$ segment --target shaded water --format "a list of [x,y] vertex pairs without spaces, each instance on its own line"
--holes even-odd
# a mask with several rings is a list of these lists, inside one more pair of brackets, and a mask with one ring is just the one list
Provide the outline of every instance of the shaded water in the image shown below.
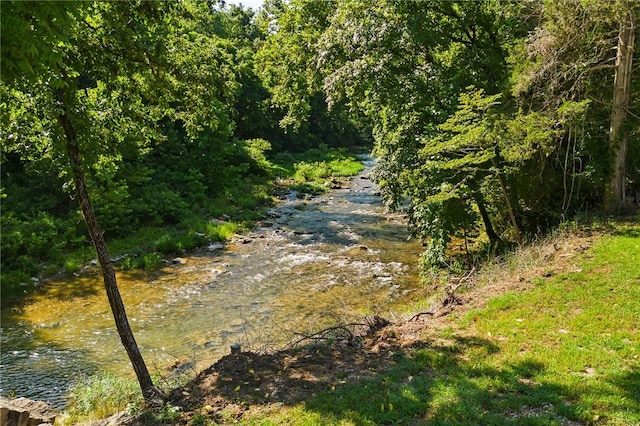
[[[242,343],[243,349],[260,350],[277,348],[293,338],[295,332],[315,330],[341,322],[349,322],[354,316],[378,314],[387,317],[393,309],[418,297],[420,287],[416,265],[420,247],[418,243],[408,241],[405,226],[400,217],[386,213],[376,193],[377,189],[366,176],[372,164],[366,163],[367,169],[344,188],[322,196],[300,201],[293,195],[270,211],[270,218],[248,235],[239,237],[222,250],[201,253],[185,257],[186,264],[166,267],[154,272],[118,273],[118,281],[134,333],[149,368],[166,374],[166,366],[179,364],[203,369],[228,352],[230,343]],[[20,305],[2,310],[1,357],[0,373],[2,393],[44,400],[61,407],[69,384],[80,374],[91,374],[101,370],[133,376],[124,350],[119,341],[103,288],[101,275],[96,271],[90,275],[51,282],[26,298]]]

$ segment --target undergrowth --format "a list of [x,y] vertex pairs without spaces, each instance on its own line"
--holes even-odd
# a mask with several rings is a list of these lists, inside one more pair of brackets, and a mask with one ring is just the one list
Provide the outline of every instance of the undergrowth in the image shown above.
[[[219,195],[182,210],[177,220],[162,226],[139,226],[121,235],[106,235],[110,253],[121,269],[152,269],[162,264],[166,257],[177,256],[215,242],[224,242],[237,233],[250,229],[275,202],[273,194],[274,184],[272,177],[279,177],[279,187],[284,183],[288,188],[304,193],[321,193],[327,190],[332,178],[356,175],[363,167],[362,163],[342,149],[333,149],[323,146],[304,153],[278,153],[272,161],[261,157],[260,163],[266,176],[229,183]],[[1,299],[4,306],[17,297],[28,294],[39,284],[38,279],[61,273],[72,274],[80,272],[96,255],[77,214],[66,221],[54,218],[51,214],[43,213],[31,222],[20,221],[15,215],[2,213],[2,250],[3,254]]]
[[286,153],[276,155],[274,159],[276,176],[289,181],[289,187],[301,193],[320,194],[326,192],[331,186],[331,178],[353,176],[360,172],[364,167],[361,162],[343,150],[331,150],[324,146],[301,153]]
[[106,418],[115,413],[126,411],[133,412],[138,408],[143,406],[144,402],[138,384],[133,380],[120,378],[110,372],[97,375],[79,378],[70,389],[70,403],[62,416],[57,417],[56,424],[69,425]]

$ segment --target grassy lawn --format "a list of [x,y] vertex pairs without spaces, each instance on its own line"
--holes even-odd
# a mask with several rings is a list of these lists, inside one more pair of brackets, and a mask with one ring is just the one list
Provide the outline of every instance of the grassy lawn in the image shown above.
[[599,239],[594,246],[576,259],[567,272],[535,280],[535,285],[526,291],[506,293],[490,300],[485,308],[465,313],[436,335],[427,333],[422,343],[393,354],[394,367],[386,373],[364,382],[342,385],[294,407],[278,407],[272,411],[243,419],[245,424],[273,425],[286,424],[302,425],[459,424],[569,425],[580,424],[639,425],[640,419],[640,224],[630,226],[618,226],[616,232]]

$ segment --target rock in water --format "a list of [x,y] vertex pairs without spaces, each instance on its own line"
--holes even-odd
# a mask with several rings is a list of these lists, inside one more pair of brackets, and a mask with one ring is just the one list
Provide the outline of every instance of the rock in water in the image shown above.
[[0,397],[0,425],[7,426],[25,426],[48,425],[53,425],[55,420],[56,414],[50,406],[41,401],[35,401],[24,398],[8,399],[4,397]]
[[208,250],[211,251],[221,250],[224,249],[224,245],[220,243],[213,243],[208,246]]

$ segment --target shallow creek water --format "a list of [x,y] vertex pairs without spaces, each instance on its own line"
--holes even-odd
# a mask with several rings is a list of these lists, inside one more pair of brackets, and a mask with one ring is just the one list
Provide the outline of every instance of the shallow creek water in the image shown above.
[[[373,164],[367,160],[365,170],[342,188],[318,197],[299,199],[294,194],[272,209],[267,220],[250,233],[236,238],[222,250],[208,251],[183,257],[185,264],[168,266],[153,272],[119,272],[118,282],[135,336],[150,370],[167,375],[167,366],[176,365],[201,370],[229,352],[229,345],[240,342],[245,350],[276,349],[294,338],[296,332],[318,330],[326,326],[349,321],[361,314],[389,317],[397,306],[418,298],[420,291],[417,264],[420,245],[409,240],[402,217],[385,212],[375,186],[366,176]],[[18,305],[3,310],[1,320],[1,357],[0,374],[2,393],[48,401],[58,407],[63,407],[69,384],[79,376],[107,370],[123,376],[134,376],[117,334],[98,270],[80,277],[48,282]]]

